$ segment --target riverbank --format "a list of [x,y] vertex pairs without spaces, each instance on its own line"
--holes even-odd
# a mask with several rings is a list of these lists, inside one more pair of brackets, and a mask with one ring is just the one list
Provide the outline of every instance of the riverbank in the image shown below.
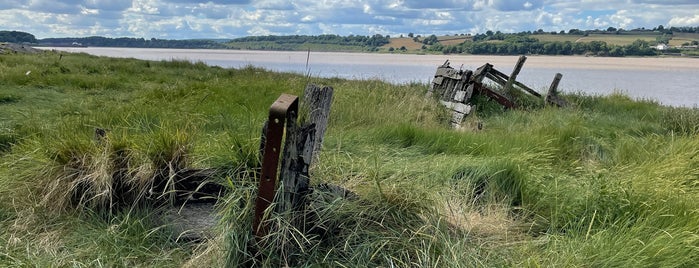
[[[548,107],[538,110],[477,109],[468,120],[482,125],[482,131],[462,132],[450,129],[447,115],[436,100],[426,99],[424,85],[311,77],[252,68],[230,69],[183,61],[147,61],[50,52],[30,55],[5,54],[0,62],[0,220],[0,266],[162,266],[231,267],[247,261],[270,267],[289,266],[405,267],[417,264],[424,267],[537,266],[677,267],[694,265],[699,256],[699,213],[696,168],[699,164],[699,110],[668,107],[649,101],[636,101],[619,93],[604,97],[579,94],[563,94],[573,106],[563,109]],[[308,81],[335,87],[329,126],[318,163],[311,170],[311,186],[330,182],[356,193],[357,199],[318,199],[313,208],[323,235],[299,232],[293,248],[295,263],[290,263],[270,245],[262,249],[272,254],[262,259],[245,254],[252,242],[252,199],[256,189],[260,132],[271,103],[282,93],[300,95]],[[212,238],[201,241],[184,241],[172,225],[152,220],[159,208],[126,204],[111,206],[123,192],[110,188],[118,178],[134,185],[146,185],[161,174],[175,174],[196,168],[217,171],[211,180],[228,190],[215,207],[220,218]],[[85,181],[102,188],[83,188]],[[105,131],[103,138],[96,136],[95,128]]]

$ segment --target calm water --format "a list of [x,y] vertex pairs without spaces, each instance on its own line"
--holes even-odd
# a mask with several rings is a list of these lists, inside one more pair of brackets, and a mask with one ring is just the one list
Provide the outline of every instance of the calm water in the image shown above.
[[[251,65],[277,71],[305,73],[320,77],[336,77],[356,79],[379,79],[393,83],[430,82],[437,66],[449,59],[453,67],[474,70],[487,62],[492,64],[503,73],[509,74],[517,60],[517,56],[467,56],[445,55],[419,55],[344,53],[303,52],[253,51],[225,50],[114,48],[44,48],[76,52],[83,52],[95,55],[115,57],[123,57],[152,60],[180,60],[201,61],[215,66],[238,68]],[[518,76],[518,80],[538,91],[545,92],[556,72],[564,74],[558,89],[565,92],[581,92],[606,95],[615,92],[621,92],[639,99],[652,99],[667,105],[694,107],[699,106],[699,59],[683,58],[626,58],[530,56]]]

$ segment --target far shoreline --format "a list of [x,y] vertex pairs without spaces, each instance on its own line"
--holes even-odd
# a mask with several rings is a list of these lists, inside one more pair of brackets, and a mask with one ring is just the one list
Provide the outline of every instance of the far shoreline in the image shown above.
[[[487,63],[508,68],[516,62],[519,55],[475,55],[453,54],[422,54],[400,53],[350,52],[344,52],[310,51],[310,59],[307,51],[250,50],[214,49],[149,48],[103,47],[47,47],[35,46],[35,48],[43,50],[52,50],[81,53],[112,57],[126,57],[118,51],[128,50],[149,52],[151,57],[140,58],[148,60],[160,60],[164,58],[177,59],[188,59],[181,55],[185,53],[197,53],[205,60],[223,60],[229,57],[253,57],[257,61],[278,61],[281,56],[288,57],[290,61],[297,61],[304,62],[308,59],[312,61],[319,56],[323,59],[346,62],[349,64],[379,62],[392,65],[402,65],[431,64],[437,66],[448,60],[455,66],[463,65],[469,69]],[[528,57],[525,66],[552,69],[565,65],[569,68],[603,70],[607,69],[614,70],[661,70],[686,71],[699,70],[699,58],[691,57],[672,57],[665,56],[643,57],[604,57],[577,55],[524,55]]]

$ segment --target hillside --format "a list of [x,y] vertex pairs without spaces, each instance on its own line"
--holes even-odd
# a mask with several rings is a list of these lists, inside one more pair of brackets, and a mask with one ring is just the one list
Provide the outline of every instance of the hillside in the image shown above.
[[[561,109],[551,107],[503,111],[483,98],[468,121],[482,124],[482,130],[461,132],[448,127],[449,116],[434,99],[425,98],[426,84],[393,85],[377,81],[308,78],[300,75],[275,73],[253,68],[227,69],[182,61],[144,61],[47,52],[36,54],[7,54],[0,59],[0,266],[143,266],[232,267],[245,263],[266,267],[297,266],[385,267],[526,267],[690,267],[699,259],[699,192],[697,188],[699,160],[699,109],[664,107],[652,102],[632,100],[623,95],[599,96],[565,95],[573,107]],[[314,232],[282,228],[270,238],[293,237],[282,250],[273,243],[258,244],[265,257],[250,256],[250,246],[259,243],[252,235],[252,208],[258,180],[260,132],[271,104],[282,92],[299,95],[309,81],[335,87],[329,127],[318,163],[311,170],[311,186],[331,183],[354,193],[352,199],[320,195],[307,209],[315,213],[307,222],[317,227]],[[157,178],[171,178],[198,168],[214,171],[211,181],[227,190],[215,207],[219,219],[211,237],[198,241],[188,240],[159,214],[168,203],[124,203],[129,198],[150,197]],[[283,218],[272,215],[270,219],[283,225]]]

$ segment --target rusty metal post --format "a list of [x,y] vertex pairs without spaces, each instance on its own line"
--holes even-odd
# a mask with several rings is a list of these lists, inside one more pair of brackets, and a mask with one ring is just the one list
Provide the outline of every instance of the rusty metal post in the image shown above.
[[261,177],[255,207],[255,212],[253,222],[254,234],[259,238],[266,236],[269,230],[268,225],[264,223],[264,214],[273,201],[276,193],[276,185],[279,162],[279,158],[284,131],[285,121],[289,112],[297,113],[298,109],[298,97],[293,95],[283,94],[270,106],[267,128],[265,134],[264,150],[262,165]]

